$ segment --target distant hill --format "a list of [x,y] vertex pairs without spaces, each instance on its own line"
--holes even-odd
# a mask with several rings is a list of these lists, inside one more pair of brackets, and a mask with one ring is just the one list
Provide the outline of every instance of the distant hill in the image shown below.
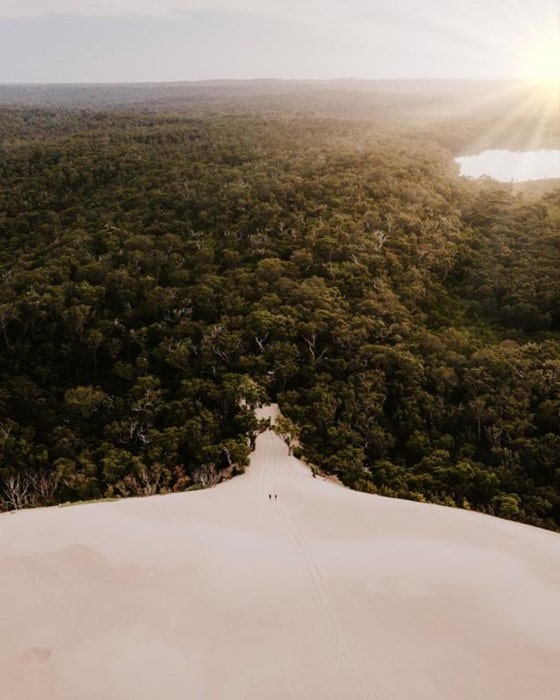
[[464,100],[465,104],[474,99],[490,99],[503,100],[504,104],[530,92],[531,88],[522,83],[511,81],[443,80],[374,80],[338,79],[334,80],[212,80],[193,82],[147,83],[64,84],[0,84],[0,104],[10,104],[76,106],[114,106],[146,103],[171,104],[208,103],[228,97],[241,104],[249,98],[285,98],[284,107],[290,108],[290,98],[303,105],[308,99],[312,108],[315,101],[328,96],[334,101],[355,101],[357,110],[363,109],[366,105],[383,107],[393,100],[398,104],[411,101],[421,106],[427,98],[438,102]]

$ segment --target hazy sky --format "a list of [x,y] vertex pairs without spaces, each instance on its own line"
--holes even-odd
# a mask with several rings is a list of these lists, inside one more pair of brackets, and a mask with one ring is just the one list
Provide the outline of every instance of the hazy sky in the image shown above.
[[548,56],[560,46],[560,0],[0,0],[0,82],[87,82],[196,80],[218,78],[320,78],[343,77],[376,78],[465,78],[524,77],[531,72],[531,64],[549,64]]

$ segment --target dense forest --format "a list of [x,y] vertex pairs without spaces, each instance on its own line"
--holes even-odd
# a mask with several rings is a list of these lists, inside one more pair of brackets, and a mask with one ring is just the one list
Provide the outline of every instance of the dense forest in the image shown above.
[[[234,104],[221,94],[203,105],[149,103],[112,109],[102,106],[4,103],[0,110],[0,509],[201,488],[243,471],[260,428],[252,408],[261,401],[278,400],[305,459],[357,490],[472,509],[558,530],[560,518],[560,187],[518,191],[493,181],[460,178],[453,156],[474,140],[516,143],[535,128],[530,116],[509,123],[506,135],[491,130],[495,113],[484,123],[451,109],[445,120],[431,121],[422,95],[422,108],[410,114],[401,95],[398,119],[393,107],[365,120],[364,105],[352,116],[296,109],[257,108],[255,95]],[[544,144],[559,138],[552,118],[540,130]]]

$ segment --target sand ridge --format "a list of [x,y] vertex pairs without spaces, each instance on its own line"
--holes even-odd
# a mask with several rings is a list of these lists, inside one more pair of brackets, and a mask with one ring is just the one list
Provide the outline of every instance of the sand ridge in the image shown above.
[[[245,475],[206,491],[4,514],[0,519],[0,621],[0,696],[15,700],[151,700],[159,695],[167,700],[356,699],[556,700],[560,683],[560,539],[559,535],[473,513],[356,493],[312,475],[271,430],[261,434]],[[261,415],[275,416],[275,406],[263,409]]]

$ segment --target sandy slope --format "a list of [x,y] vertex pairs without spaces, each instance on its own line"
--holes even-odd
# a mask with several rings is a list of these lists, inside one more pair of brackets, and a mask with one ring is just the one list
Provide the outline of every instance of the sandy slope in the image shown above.
[[[116,502],[22,512],[0,517],[0,697],[7,700],[195,700],[199,698],[237,700],[308,699],[555,700],[560,696],[560,536],[471,513],[358,494],[313,476],[270,431],[259,438],[250,469],[245,475],[209,491]],[[268,493],[279,495],[269,503]]]

